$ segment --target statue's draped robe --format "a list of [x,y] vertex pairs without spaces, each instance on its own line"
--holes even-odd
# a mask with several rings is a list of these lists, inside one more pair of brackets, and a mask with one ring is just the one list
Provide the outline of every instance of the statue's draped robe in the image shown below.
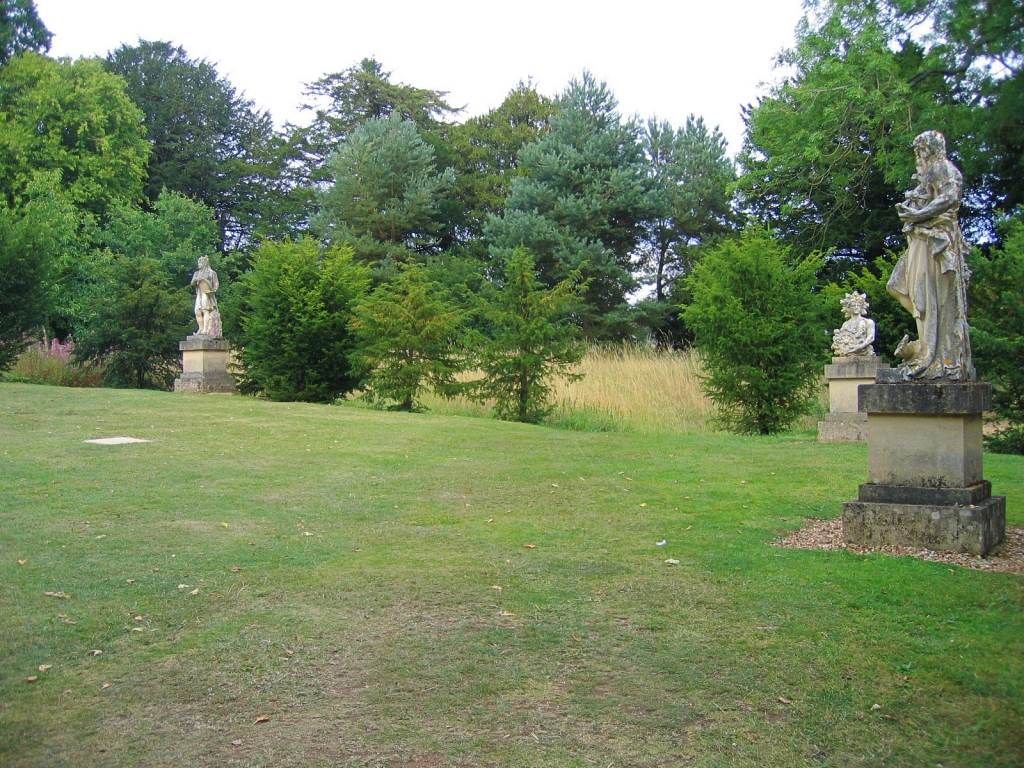
[[897,262],[886,288],[915,319],[918,333],[917,353],[903,365],[911,378],[966,380],[974,379],[966,314],[966,290],[969,273],[966,261],[967,245],[962,236],[957,218],[962,192],[961,174],[950,162],[943,160],[930,168],[916,191],[930,201],[944,196],[951,203],[935,216],[920,222],[909,222],[903,227],[908,239],[908,250]]
[[[214,338],[220,338],[222,334],[221,322],[215,293],[219,288],[219,281],[215,271],[208,266],[195,271],[192,281],[197,287],[195,305],[195,315],[200,326],[199,333]],[[206,319],[205,326],[201,318],[205,315]]]

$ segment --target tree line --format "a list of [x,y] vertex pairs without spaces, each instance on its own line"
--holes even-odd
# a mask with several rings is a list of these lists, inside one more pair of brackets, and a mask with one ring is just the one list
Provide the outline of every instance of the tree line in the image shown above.
[[[856,288],[869,293],[887,351],[909,324],[883,290],[902,242],[894,206],[911,183],[913,136],[929,128],[943,129],[970,194],[961,213],[964,229],[975,243],[973,310],[980,370],[997,383],[997,400],[1009,415],[1024,413],[1023,387],[998,364],[1021,353],[1021,312],[1013,310],[1024,197],[1024,83],[1020,71],[1024,12],[1015,0],[819,0],[809,4],[792,48],[778,57],[788,73],[744,112],[747,134],[737,160],[729,159],[722,134],[694,115],[681,126],[622,116],[611,89],[585,72],[552,98],[521,82],[489,113],[464,120],[441,92],[397,82],[371,58],[308,84],[302,96],[310,124],[280,127],[207,62],[166,41],[122,45],[102,59],[55,60],[46,56],[50,37],[31,0],[0,0],[0,280],[0,368],[11,362],[35,327],[73,338],[83,359],[105,359],[111,384],[165,386],[189,319],[187,282],[197,254],[206,252],[226,280],[222,302],[227,333],[240,348],[246,388],[279,397],[324,400],[381,378],[398,356],[418,360],[423,381],[448,392],[456,379],[443,362],[501,360],[495,344],[512,331],[515,302],[534,292],[564,357],[576,354],[572,339],[600,342],[641,339],[672,346],[715,346],[714,334],[729,331],[681,310],[701,303],[701,290],[730,285],[744,248],[773,253],[778,264],[746,275],[756,296],[780,276],[818,299],[808,309],[822,337],[794,339],[821,357],[829,347],[823,332],[839,319],[835,293]],[[502,298],[512,285],[525,293],[517,300]],[[402,395],[387,401],[408,408],[415,402]],[[412,355],[416,343],[436,350]],[[419,329],[424,339],[398,338]]]

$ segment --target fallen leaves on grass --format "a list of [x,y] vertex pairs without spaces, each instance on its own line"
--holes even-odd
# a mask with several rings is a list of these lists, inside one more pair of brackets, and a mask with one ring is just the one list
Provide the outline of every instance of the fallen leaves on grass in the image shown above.
[[201,589],[197,588],[189,592],[189,595],[194,596],[198,595]]
[[678,565],[680,561],[676,559],[668,559],[664,561],[666,565],[673,566]]
[[940,562],[972,569],[1024,575],[1024,528],[1006,528],[1006,539],[985,557],[970,554],[894,545],[870,547],[852,545],[845,543],[841,517],[834,520],[823,520],[808,518],[803,527],[772,543],[777,547],[818,550],[845,550],[862,555],[878,553],[896,557],[909,556],[931,562]]
[[127,579],[126,582],[127,584],[131,584],[135,583],[135,579]]
[[230,571],[236,573],[241,571],[242,569],[239,567],[235,566],[230,568]]
[[270,716],[261,715],[257,715],[256,720],[255,718],[254,724],[257,724],[267,722],[270,720]]
[[26,564],[27,560],[19,560],[17,561],[19,566],[22,566]]
[[93,649],[89,651],[88,650],[88,655],[97,656],[101,655],[104,651],[97,649]]
[[240,740],[235,740],[231,742],[230,742],[232,746],[242,746],[242,741]]
[[502,592],[503,588],[499,585],[494,585],[490,587],[490,588],[499,592],[499,593]]
[[525,548],[534,549],[536,548],[536,545],[532,544],[525,544],[524,546]]
[[38,666],[38,670],[39,672],[44,673],[51,668],[52,668],[52,665],[48,664],[42,664]]
[[791,700],[789,700],[785,698],[780,696],[777,700],[781,703],[787,705],[792,704]]
[[512,612],[507,611],[503,611],[499,613],[500,616],[507,617],[515,616],[516,614]]
[[43,593],[46,596],[52,597],[60,599],[70,599],[70,595],[65,593],[62,591],[53,592],[51,591],[47,591]]
[[101,690],[104,690],[111,687],[111,684],[107,683],[105,683],[101,685]]

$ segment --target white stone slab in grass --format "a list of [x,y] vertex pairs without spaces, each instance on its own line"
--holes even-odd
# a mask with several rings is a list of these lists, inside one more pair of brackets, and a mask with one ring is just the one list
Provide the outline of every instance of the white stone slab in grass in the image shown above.
[[83,442],[104,445],[115,445],[131,443],[144,443],[151,442],[150,440],[121,436],[113,437],[93,439],[83,440]]

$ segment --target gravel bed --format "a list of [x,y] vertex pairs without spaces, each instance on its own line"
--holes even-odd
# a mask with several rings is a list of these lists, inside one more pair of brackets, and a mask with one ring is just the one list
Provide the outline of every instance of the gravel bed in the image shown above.
[[845,550],[864,555],[878,553],[894,556],[909,556],[928,561],[960,566],[971,569],[1011,573],[1024,576],[1024,529],[1007,527],[1005,541],[984,557],[947,551],[935,551],[921,548],[898,546],[869,547],[849,545],[844,542],[842,519],[826,520],[809,518],[802,528],[777,541],[772,545],[787,548],[826,550]]

